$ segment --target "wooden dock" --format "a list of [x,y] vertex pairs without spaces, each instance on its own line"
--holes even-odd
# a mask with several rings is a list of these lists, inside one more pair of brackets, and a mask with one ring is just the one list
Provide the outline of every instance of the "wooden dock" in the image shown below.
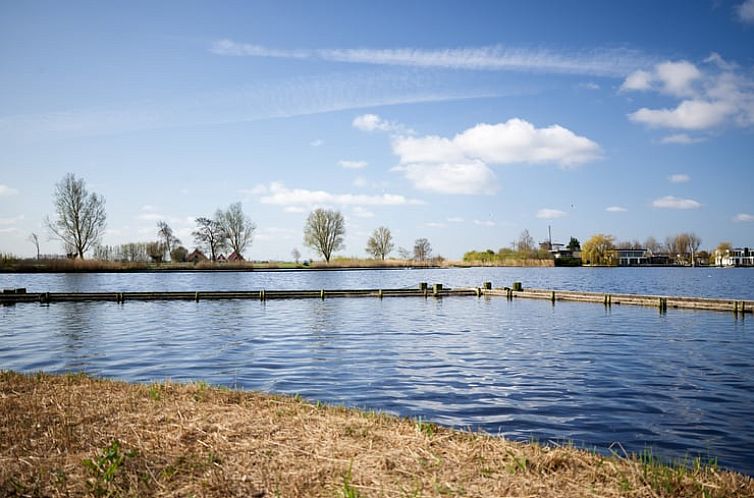
[[478,287],[448,288],[439,283],[429,286],[424,282],[413,288],[391,289],[364,289],[274,290],[232,291],[120,292],[63,293],[55,292],[28,292],[24,289],[5,289],[0,296],[0,304],[5,305],[20,303],[48,303],[94,301],[124,303],[131,301],[159,301],[180,300],[185,301],[224,300],[232,299],[239,300],[309,299],[353,298],[436,297],[504,297],[508,299],[521,298],[548,300],[554,304],[559,301],[569,301],[601,304],[607,307],[615,305],[631,305],[657,308],[661,313],[671,309],[684,309],[729,312],[742,316],[754,312],[754,300],[627,294],[538,289],[524,289],[518,281],[512,287],[494,288],[487,282]]

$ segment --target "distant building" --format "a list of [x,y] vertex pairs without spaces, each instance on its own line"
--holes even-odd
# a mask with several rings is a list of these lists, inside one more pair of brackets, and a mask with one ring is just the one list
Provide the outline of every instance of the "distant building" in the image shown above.
[[618,262],[618,266],[633,266],[648,265],[648,260],[646,249],[640,248],[634,248],[632,249],[616,249],[616,251]]
[[668,266],[672,264],[672,262],[669,253],[662,253],[658,252],[656,253],[648,251],[647,256],[647,262],[649,265]]
[[222,254],[220,254],[216,257],[215,261],[218,263],[227,263],[228,259]]
[[723,253],[716,251],[715,258],[715,262],[716,266],[729,267],[750,267],[754,266],[754,249],[746,247],[742,248],[735,248],[727,250]]
[[234,251],[228,256],[227,261],[232,262],[241,262],[245,261],[245,260],[242,255],[235,251]]
[[189,262],[195,264],[206,261],[208,261],[208,259],[201,250],[196,249],[186,256],[186,262]]

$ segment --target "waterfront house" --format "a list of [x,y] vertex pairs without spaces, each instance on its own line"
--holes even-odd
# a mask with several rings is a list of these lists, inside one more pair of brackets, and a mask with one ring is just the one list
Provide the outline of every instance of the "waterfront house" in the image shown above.
[[754,249],[747,247],[742,248],[735,248],[727,250],[723,252],[716,251],[715,258],[715,265],[725,267],[754,267]]
[[200,249],[194,249],[190,254],[186,256],[186,261],[195,264],[209,260]]
[[245,260],[242,255],[241,255],[236,251],[234,251],[228,256],[227,261],[230,262],[241,262],[245,261]]
[[228,259],[222,254],[219,254],[216,258],[215,262],[216,261],[218,263],[227,263]]
[[639,266],[648,264],[647,250],[642,248],[622,249],[616,249],[618,262],[618,266]]

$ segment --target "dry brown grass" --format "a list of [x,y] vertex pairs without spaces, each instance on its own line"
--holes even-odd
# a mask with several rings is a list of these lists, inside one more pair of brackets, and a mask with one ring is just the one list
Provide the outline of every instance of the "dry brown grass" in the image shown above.
[[668,496],[754,496],[753,479],[707,466],[689,469],[672,468],[635,460],[608,458],[576,449],[515,443],[491,436],[454,431],[411,420],[341,408],[308,404],[298,399],[210,388],[203,384],[181,385],[168,383],[147,386],[92,379],[82,375],[24,375],[4,371],[0,376],[0,496],[347,496],[425,497],[430,496],[543,496],[663,497]]

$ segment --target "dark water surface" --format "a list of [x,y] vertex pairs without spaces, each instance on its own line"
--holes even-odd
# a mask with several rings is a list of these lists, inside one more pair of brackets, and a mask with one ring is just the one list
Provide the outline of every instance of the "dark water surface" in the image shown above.
[[0,274],[0,288],[27,287],[30,292],[71,292],[182,291],[289,289],[349,289],[414,287],[420,282],[439,283],[452,287],[478,286],[484,281],[491,281],[495,287],[510,286],[513,281],[521,281],[525,287],[619,293],[628,293],[754,299],[754,269],[736,268],[461,268],[455,269],[423,269],[332,271],[295,271],[132,273],[50,274]]
[[[754,318],[736,319],[732,313],[671,310],[662,316],[656,309],[575,303],[462,297],[438,299],[413,298],[249,301],[162,302],[22,304],[0,308],[0,368],[24,371],[79,371],[132,381],[203,379],[211,383],[272,392],[299,393],[307,398],[424,417],[449,426],[478,428],[515,439],[569,441],[606,451],[611,444],[620,443],[628,452],[653,447],[656,455],[669,458],[700,454],[718,457],[721,465],[754,475]],[[154,288],[161,275],[106,275],[41,276],[31,276],[70,288],[72,279],[90,287],[112,278],[118,282],[132,282],[135,288]],[[292,283],[269,288],[311,287],[306,281],[325,287],[347,287],[359,276],[349,272],[333,274],[313,273],[291,276]],[[258,274],[232,274],[215,283],[214,288],[256,288]],[[421,273],[393,271],[380,276],[392,286],[416,281]],[[197,274],[179,286],[175,275],[169,288],[210,287],[213,275]],[[447,273],[447,278],[433,276],[426,281],[463,282],[465,271]],[[525,282],[545,273],[519,270]],[[736,272],[710,270],[716,278],[728,278]],[[490,272],[469,272],[467,284]],[[694,275],[706,283],[706,271],[689,271]]]

